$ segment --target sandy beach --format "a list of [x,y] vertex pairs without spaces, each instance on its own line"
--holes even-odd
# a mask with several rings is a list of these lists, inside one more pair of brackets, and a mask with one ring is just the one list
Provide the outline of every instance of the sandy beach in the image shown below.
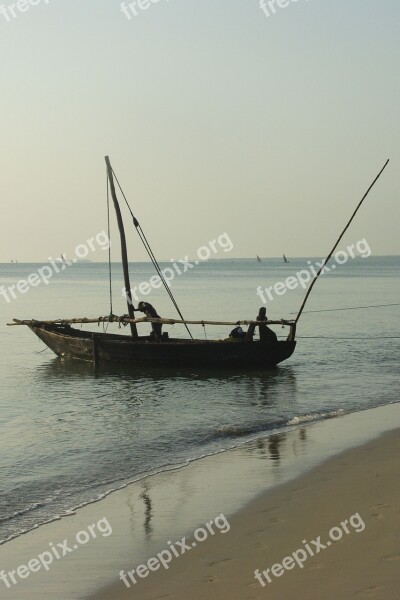
[[[323,600],[375,598],[381,600],[395,600],[399,599],[400,575],[399,571],[400,549],[398,534],[400,524],[399,487],[400,466],[398,456],[400,441],[400,429],[361,447],[346,452],[315,469],[310,473],[262,496],[231,519],[229,532],[211,537],[193,551],[171,562],[168,571],[162,568],[141,580],[128,591],[122,584],[106,593],[97,595],[97,600],[110,600],[140,597],[142,600],[169,599],[183,600],[188,598],[199,600],[206,598],[244,600],[261,600],[265,598],[280,600],[316,599]],[[266,572],[259,583],[254,574],[256,569]],[[303,541],[307,542],[314,554],[308,552]],[[287,569],[281,566],[286,556],[286,561]]]

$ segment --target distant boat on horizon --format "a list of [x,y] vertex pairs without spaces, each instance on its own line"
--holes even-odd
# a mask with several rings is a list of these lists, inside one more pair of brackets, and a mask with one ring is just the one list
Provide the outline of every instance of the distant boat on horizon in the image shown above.
[[257,262],[262,262],[262,260],[257,254],[256,259],[257,257]]
[[290,261],[289,261],[285,255],[284,253],[283,255],[283,259],[284,263],[289,264]]

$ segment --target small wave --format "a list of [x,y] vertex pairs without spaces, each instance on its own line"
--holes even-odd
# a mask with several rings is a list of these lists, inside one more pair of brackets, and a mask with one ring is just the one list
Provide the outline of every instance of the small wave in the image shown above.
[[217,428],[211,438],[217,439],[222,437],[225,438],[232,438],[250,436],[256,434],[264,434],[268,435],[273,430],[282,430],[286,427],[291,427],[299,425],[337,417],[347,413],[342,409],[328,412],[318,412],[302,415],[294,416],[288,420],[284,419],[280,419],[275,421],[269,421],[258,423],[257,425],[251,424],[247,425],[225,425]]
[[24,509],[22,509],[4,517],[0,517],[0,522],[6,522],[18,517],[34,511],[40,508],[42,508],[47,505],[44,503],[36,503],[29,506]]
[[325,419],[334,418],[346,414],[343,409],[338,409],[340,410],[330,412],[322,413],[313,413],[305,415],[296,416],[289,420],[287,424],[290,426],[293,425],[299,425],[303,423],[308,423],[316,421]]

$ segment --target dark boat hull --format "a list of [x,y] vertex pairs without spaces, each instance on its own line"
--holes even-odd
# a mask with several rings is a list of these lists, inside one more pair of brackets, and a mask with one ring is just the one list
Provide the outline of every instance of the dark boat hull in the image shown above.
[[31,325],[31,329],[57,356],[77,359],[97,363],[105,361],[114,361],[128,363],[132,365],[183,366],[238,366],[245,368],[275,366],[287,359],[294,353],[296,341],[279,341],[275,343],[255,341],[251,342],[230,340],[214,341],[167,339],[160,343],[152,341],[148,336],[135,339],[129,336],[81,331],[68,326],[56,325]]

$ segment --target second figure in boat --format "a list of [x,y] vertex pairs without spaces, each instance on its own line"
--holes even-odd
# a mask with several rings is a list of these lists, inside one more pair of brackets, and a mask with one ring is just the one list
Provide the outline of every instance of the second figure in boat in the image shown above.
[[[261,307],[257,316],[256,321],[260,323],[258,326],[259,330],[260,340],[262,342],[271,342],[269,343],[277,342],[277,337],[274,331],[269,328],[266,324],[268,320],[265,307]],[[249,326],[246,337],[247,341],[252,341],[255,333],[256,323]]]
[[266,307],[261,307],[258,314],[256,318],[256,322],[249,326],[247,333],[244,332],[240,325],[240,322],[237,322],[235,329],[232,330],[229,337],[232,339],[247,341],[253,341],[254,336],[255,332],[255,328],[258,327],[259,329],[260,342],[266,342],[273,343],[278,341],[277,336],[274,331],[267,326],[268,319],[266,315]]

